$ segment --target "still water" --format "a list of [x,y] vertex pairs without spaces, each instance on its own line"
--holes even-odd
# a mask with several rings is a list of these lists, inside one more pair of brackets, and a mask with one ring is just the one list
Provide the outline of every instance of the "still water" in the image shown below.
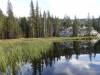
[[100,41],[95,42],[97,43],[93,43],[90,41],[86,41],[82,42],[78,41],[72,41],[74,42],[70,41],[72,42],[67,42],[59,43],[57,42],[53,43],[53,48],[47,52],[43,53],[41,53],[42,55],[42,57],[37,59],[35,59],[29,63],[29,62],[26,63],[22,65],[22,66],[18,72],[17,71],[17,75],[100,75]]

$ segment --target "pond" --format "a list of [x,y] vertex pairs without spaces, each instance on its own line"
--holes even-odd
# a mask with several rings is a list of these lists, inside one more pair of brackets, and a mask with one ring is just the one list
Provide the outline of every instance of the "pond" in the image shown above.
[[[100,41],[95,42],[97,43],[93,43],[90,41],[70,41],[66,42],[61,42],[63,43],[55,42],[53,44],[53,48],[50,50],[44,53],[40,53],[42,54],[42,57],[35,59],[30,62],[24,63],[22,64],[20,69],[16,73],[16,75],[100,75]],[[7,70],[7,75],[9,75],[9,70]]]

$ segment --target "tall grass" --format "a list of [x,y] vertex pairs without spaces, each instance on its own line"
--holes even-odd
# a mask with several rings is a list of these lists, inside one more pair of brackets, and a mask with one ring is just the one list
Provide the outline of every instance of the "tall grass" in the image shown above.
[[[0,40],[0,71],[5,72],[6,72],[7,65],[8,66],[10,66],[12,75],[14,75],[15,70],[14,72],[15,68],[16,70],[15,66],[19,66],[18,62],[19,63],[24,62],[31,62],[29,61],[34,60],[34,58],[38,58],[41,57],[41,52],[45,52],[49,50],[51,47],[52,49],[52,43],[55,42],[63,42],[67,40],[67,41],[70,40],[78,40],[91,39],[87,37],[83,37],[79,38],[81,37],[75,37],[77,38],[73,37],[71,38],[69,37],[65,38],[67,37],[62,37],[58,38],[56,37],[54,38],[37,38],[39,39],[35,38],[25,39],[21,38],[23,39],[19,39],[13,40],[15,39],[9,40]],[[93,38],[95,37],[90,37]]]
[[9,66],[10,66],[12,73],[15,65],[16,66],[19,64],[17,63],[24,62],[29,62],[35,58],[41,57],[41,52],[44,52],[53,47],[51,47],[52,45],[52,41],[48,40],[40,39],[26,39],[28,40],[24,39],[20,39],[16,40],[12,40],[0,41],[0,71],[5,72],[8,65]]

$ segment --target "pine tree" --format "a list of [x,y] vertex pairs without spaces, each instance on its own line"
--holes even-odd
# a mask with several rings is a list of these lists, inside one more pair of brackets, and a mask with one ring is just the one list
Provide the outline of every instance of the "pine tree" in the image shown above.
[[70,18],[71,17],[65,16],[63,20],[63,27],[66,28],[70,27],[72,25],[71,22]]
[[93,28],[97,30],[97,21],[94,17],[93,15],[92,20],[92,24]]
[[38,1],[36,5],[35,16],[35,20],[34,33],[36,38],[40,37],[39,36],[39,12]]
[[55,17],[54,19],[53,30],[53,36],[59,36],[60,29],[61,23],[59,19],[60,18]]
[[39,37],[43,37],[43,20],[41,12],[40,11],[39,22]]
[[50,15],[50,12],[48,12],[47,15],[47,33],[48,37],[52,37],[52,20],[50,19],[52,19]]
[[35,12],[34,8],[33,1],[31,0],[30,9],[31,7],[31,12],[30,16],[31,14],[30,19],[30,23],[28,29],[29,27],[29,37],[34,37],[34,33],[35,27],[34,28],[35,24]]
[[91,34],[90,35],[92,28],[92,23],[90,18],[90,14],[88,14],[88,17],[86,25],[87,23],[87,35],[90,36]]
[[19,24],[22,32],[22,37],[27,38],[31,37],[30,36],[30,35],[29,31],[30,33],[29,28],[29,24],[26,18],[25,17],[21,17],[23,18],[20,18]]
[[17,20],[14,16],[13,13],[12,9],[12,5],[10,1],[8,0],[8,5],[7,10],[8,16],[6,17],[5,26],[4,25],[5,29],[5,38],[9,39],[14,38],[20,37],[19,36],[19,29],[20,31],[19,26]]
[[46,12],[44,10],[43,17],[43,36],[46,37],[47,35],[47,24],[46,19],[47,21],[46,16]]
[[0,39],[3,39],[4,35],[3,32],[4,34],[3,29],[5,17],[1,9],[0,10]]
[[73,36],[78,36],[78,34],[79,24],[80,24],[77,18],[76,19],[76,15],[75,18],[73,22]]
[[100,33],[100,16],[97,20],[97,25],[95,26],[96,30]]

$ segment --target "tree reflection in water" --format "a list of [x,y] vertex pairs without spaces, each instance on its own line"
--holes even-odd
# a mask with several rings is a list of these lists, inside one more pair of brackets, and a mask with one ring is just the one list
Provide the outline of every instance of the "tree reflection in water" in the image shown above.
[[[72,57],[72,55],[76,55],[76,59],[80,58],[79,57],[79,55],[84,54],[88,54],[91,62],[92,61],[92,57],[93,53],[95,58],[96,54],[96,53],[100,53],[100,41],[98,42],[93,46],[93,45],[90,41],[88,42],[72,41],[74,42],[69,42],[65,43],[67,42],[62,43],[56,42],[53,43],[53,48],[47,52],[43,53],[41,53],[42,55],[42,57],[35,59],[35,57],[33,61],[32,59],[32,63],[31,61],[33,70],[33,75],[41,75],[41,73],[43,70],[45,68],[49,66],[52,67],[53,63],[54,65],[56,60],[57,61],[60,60],[61,56],[65,56],[66,60],[69,61]],[[68,46],[65,45],[69,44],[68,45]]]

